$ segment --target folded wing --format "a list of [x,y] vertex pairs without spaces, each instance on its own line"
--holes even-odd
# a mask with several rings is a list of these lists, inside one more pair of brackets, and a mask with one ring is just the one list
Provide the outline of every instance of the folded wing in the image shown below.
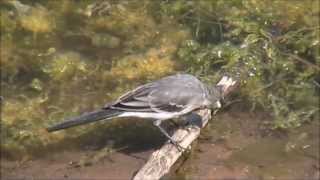
[[177,75],[175,76],[170,76],[166,78],[141,86],[123,95],[114,103],[105,107],[115,109],[131,112],[182,112],[186,113],[198,108],[199,108],[208,102],[206,96],[206,90],[203,86],[200,81],[195,78],[188,78]]

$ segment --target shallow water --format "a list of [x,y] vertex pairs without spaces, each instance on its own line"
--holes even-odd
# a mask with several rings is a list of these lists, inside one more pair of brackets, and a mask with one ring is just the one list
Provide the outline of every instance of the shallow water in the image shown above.
[[214,120],[210,122],[210,126],[205,131],[197,144],[193,153],[183,165],[177,171],[180,176],[186,179],[212,178],[215,179],[301,179],[319,179],[319,131],[319,122],[314,122],[290,132],[282,132],[276,131],[264,132],[258,122],[270,118],[263,113],[257,114],[258,113],[250,114],[242,113],[236,110],[230,110],[232,111],[219,114]]
[[[234,109],[227,112],[220,112],[203,132],[198,142],[194,143],[191,153],[186,153],[176,164],[172,169],[169,175],[165,175],[164,179],[267,179],[318,179],[319,175],[319,125],[315,122],[298,129],[293,132],[278,132],[274,131],[261,133],[259,122],[268,118],[263,114],[249,114],[240,112]],[[162,144],[164,139],[153,139],[133,143],[132,145],[128,140],[123,143],[121,148],[115,149],[107,149],[111,146],[102,141],[102,146],[93,142],[86,142],[86,149],[84,145],[80,150],[60,150],[53,152],[48,156],[39,158],[26,159],[22,161],[9,161],[2,158],[1,174],[3,178],[46,178],[50,177],[63,178],[78,178],[82,177],[99,178],[104,177],[126,179],[131,178],[134,173],[143,165],[150,155],[154,148],[158,148]],[[230,128],[220,128],[226,126]],[[158,131],[154,129],[155,134]]]
[[[44,178],[43,172],[47,172],[48,177],[75,178],[84,177],[116,177],[115,172],[123,174],[123,178],[128,178],[143,164],[153,148],[158,148],[165,140],[152,124],[142,120],[128,119],[92,124],[52,134],[47,133],[45,128],[62,120],[97,108],[113,100],[126,91],[144,83],[178,72],[186,72],[195,74],[203,80],[212,84],[224,74],[246,71],[251,78],[244,79],[240,90],[230,99],[239,98],[243,105],[225,110],[218,115],[204,131],[200,140],[186,160],[178,162],[176,168],[168,178],[178,178],[192,179],[214,177],[218,179],[295,179],[316,179],[319,175],[319,133],[318,102],[315,97],[318,93],[317,65],[319,61],[319,18],[315,15],[319,14],[318,2],[311,0],[304,4],[297,0],[290,4],[275,0],[269,7],[268,1],[217,1],[210,6],[200,1],[191,1],[187,3],[178,0],[174,2],[141,0],[103,1],[79,1],[5,0],[0,2],[1,18],[1,152],[5,159],[1,159],[1,175],[5,178],[29,177]],[[294,54],[290,56],[279,56],[281,50]],[[287,130],[271,130],[272,127],[282,128]],[[220,11],[213,12],[212,7]],[[122,149],[116,152],[111,150]]]

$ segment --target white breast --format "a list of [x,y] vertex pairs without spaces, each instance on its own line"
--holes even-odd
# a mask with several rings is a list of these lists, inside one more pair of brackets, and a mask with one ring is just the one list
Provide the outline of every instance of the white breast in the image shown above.
[[162,120],[171,119],[177,117],[178,114],[177,113],[163,112],[151,113],[153,112],[148,113],[150,112],[125,112],[121,114],[117,117],[134,117],[145,118],[149,118],[153,119]]

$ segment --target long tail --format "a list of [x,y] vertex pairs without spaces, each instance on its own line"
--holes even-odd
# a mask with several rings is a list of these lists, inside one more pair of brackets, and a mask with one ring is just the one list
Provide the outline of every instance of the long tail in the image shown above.
[[76,126],[93,122],[105,119],[114,117],[122,113],[118,110],[108,109],[102,109],[95,111],[83,114],[83,115],[69,119],[65,121],[48,128],[47,129],[48,132],[51,132],[60,130]]

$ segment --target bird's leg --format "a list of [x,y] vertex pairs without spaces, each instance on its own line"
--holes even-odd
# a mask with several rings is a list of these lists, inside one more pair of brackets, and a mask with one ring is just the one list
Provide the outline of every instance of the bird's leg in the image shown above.
[[181,121],[182,123],[183,121],[183,126],[185,127],[189,125],[190,125],[190,117],[189,119],[188,115],[184,115],[186,116],[182,116],[180,117]]
[[172,138],[161,126],[161,122],[163,121],[159,120],[157,120],[153,122],[154,125],[158,127],[163,134],[168,138],[173,145],[177,147],[177,148],[180,152],[185,149],[184,147],[180,146],[178,142],[172,139]]
[[192,125],[197,126],[201,128],[202,126],[202,120],[200,116],[198,114],[194,113],[190,113],[186,115],[181,117],[182,121],[185,122],[185,126],[183,127],[187,128],[185,129],[189,131],[189,125]]
[[175,126],[176,128],[180,127],[180,124],[176,122],[172,119],[169,119],[169,122]]

